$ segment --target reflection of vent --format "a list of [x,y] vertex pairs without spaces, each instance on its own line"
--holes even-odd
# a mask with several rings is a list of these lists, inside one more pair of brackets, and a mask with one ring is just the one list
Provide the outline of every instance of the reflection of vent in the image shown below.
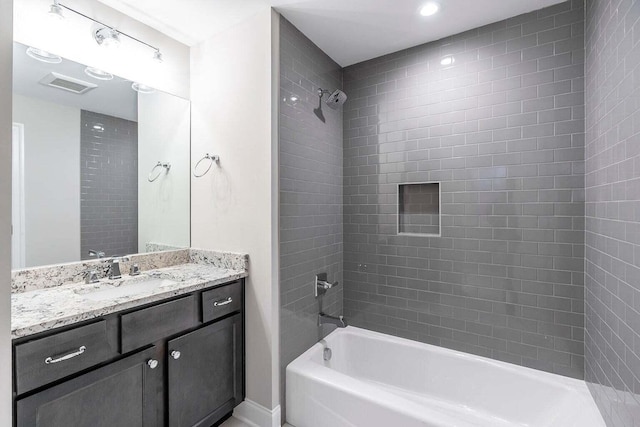
[[99,86],[95,84],[74,78],[54,72],[52,72],[39,81],[40,83],[45,85],[64,90],[78,94],[82,94]]

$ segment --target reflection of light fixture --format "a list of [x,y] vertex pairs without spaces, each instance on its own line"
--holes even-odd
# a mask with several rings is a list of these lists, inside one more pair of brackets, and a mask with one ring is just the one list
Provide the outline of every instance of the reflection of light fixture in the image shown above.
[[454,64],[455,63],[455,59],[454,56],[450,55],[449,56],[445,56],[441,59],[440,64],[443,66],[449,66]]
[[45,63],[57,64],[62,62],[62,58],[60,56],[52,54],[43,50],[32,47],[28,47],[26,51],[27,55],[32,58]]
[[93,67],[86,67],[84,71],[85,73],[86,74],[93,78],[100,80],[110,80],[114,79],[112,74]]
[[48,16],[54,19],[61,20],[65,19],[64,18],[63,10],[61,6],[59,5],[58,0],[54,0],[50,7],[49,14]]
[[74,9],[62,4],[57,0],[53,0],[53,3],[50,5],[49,16],[60,20],[64,19],[63,11],[65,10],[96,23],[102,26],[93,35],[94,39],[99,45],[107,47],[116,47],[120,42],[120,36],[124,36],[133,41],[153,49],[153,59],[159,63],[163,63],[163,55],[158,48],[137,38],[123,32],[119,31],[108,25]]
[[431,16],[435,14],[439,11],[440,7],[439,3],[433,2],[429,2],[422,6],[419,12],[422,16]]
[[139,93],[147,94],[155,92],[155,89],[140,83],[136,82],[132,83],[132,89]]
[[107,27],[103,27],[94,33],[94,38],[97,43],[102,46],[109,48],[117,47],[120,43],[119,35],[120,33],[116,30],[112,28]]
[[97,123],[92,126],[92,131],[95,132],[100,132],[100,133],[104,132],[104,127],[101,123]]

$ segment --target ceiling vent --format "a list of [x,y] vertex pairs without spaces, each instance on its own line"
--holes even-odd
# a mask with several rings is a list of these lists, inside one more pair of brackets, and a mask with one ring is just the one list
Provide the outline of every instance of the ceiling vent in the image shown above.
[[83,94],[99,86],[95,84],[78,79],[60,74],[55,72],[52,72],[39,81],[41,84],[60,89],[77,94]]

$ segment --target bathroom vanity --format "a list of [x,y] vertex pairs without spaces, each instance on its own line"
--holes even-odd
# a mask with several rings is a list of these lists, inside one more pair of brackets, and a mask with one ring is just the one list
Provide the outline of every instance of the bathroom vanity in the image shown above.
[[99,426],[204,426],[211,426],[226,418],[244,398],[244,280],[246,269],[222,268],[206,257],[195,257],[192,250],[188,262],[145,272],[140,277],[125,276],[119,281],[104,279],[94,284],[72,283],[32,290],[19,290],[12,295],[13,310],[14,427]]

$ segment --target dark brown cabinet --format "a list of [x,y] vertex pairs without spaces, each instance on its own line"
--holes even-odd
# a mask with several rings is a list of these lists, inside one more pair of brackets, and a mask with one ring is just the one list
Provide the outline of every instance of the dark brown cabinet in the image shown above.
[[153,347],[57,385],[17,401],[17,427],[59,427],[63,426],[84,427],[141,426],[146,427],[158,427],[156,390],[162,381],[162,367],[154,358],[157,350]]
[[242,400],[243,362],[242,319],[240,313],[169,341],[167,349],[168,358],[169,427],[209,426],[233,409]]
[[62,329],[35,335],[14,341],[14,427],[21,427],[196,427],[209,427],[226,418],[244,398],[244,332],[243,327],[244,279],[99,318]]

